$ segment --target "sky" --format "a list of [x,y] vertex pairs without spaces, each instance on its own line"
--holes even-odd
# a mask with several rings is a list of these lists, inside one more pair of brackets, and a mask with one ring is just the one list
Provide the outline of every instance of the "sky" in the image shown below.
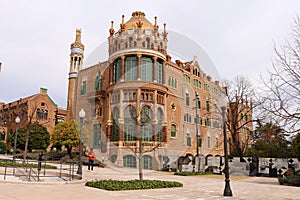
[[0,0],[0,60],[2,67],[0,74],[0,102],[8,103],[39,92],[40,87],[47,88],[49,95],[59,107],[66,107],[70,46],[75,39],[75,28],[82,28],[82,42],[85,46],[85,59],[100,45],[107,41],[112,19],[115,23],[115,30],[119,29],[122,14],[125,14],[125,21],[129,20],[133,11],[143,11],[149,21],[154,22],[154,17],[158,16],[158,24],[162,29],[163,23],[167,23],[167,29],[182,34],[195,42],[203,49],[213,62],[221,78],[231,79],[238,75],[248,76],[254,86],[258,85],[259,77],[267,72],[271,67],[274,56],[274,45],[278,46],[282,45],[290,38],[295,17],[300,15],[300,0],[266,0],[262,1],[256,0],[251,1],[241,0],[190,0],[186,1],[176,0],[104,0],[100,1],[94,0],[85,1],[79,0],[65,1],[53,0]]

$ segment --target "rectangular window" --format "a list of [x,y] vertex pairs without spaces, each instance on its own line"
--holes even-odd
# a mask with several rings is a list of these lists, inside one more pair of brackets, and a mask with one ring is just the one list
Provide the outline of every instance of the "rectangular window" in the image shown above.
[[208,148],[211,148],[211,142],[210,144],[211,140],[210,142],[210,136],[208,136]]
[[177,79],[173,77],[169,76],[168,82],[168,86],[169,86],[176,89],[177,87]]
[[94,124],[93,127],[93,148],[95,149],[99,149],[101,145],[101,124]]
[[186,106],[189,106],[190,104],[189,98],[189,94],[187,92],[186,95]]
[[187,146],[190,147],[191,147],[191,138],[189,134],[187,137]]
[[157,82],[161,84],[163,84],[163,65],[159,60],[156,65],[157,67],[156,74],[157,72],[156,76]]
[[198,136],[198,147],[202,147],[202,138]]
[[209,101],[206,101],[206,108],[207,112],[211,112],[210,111]]

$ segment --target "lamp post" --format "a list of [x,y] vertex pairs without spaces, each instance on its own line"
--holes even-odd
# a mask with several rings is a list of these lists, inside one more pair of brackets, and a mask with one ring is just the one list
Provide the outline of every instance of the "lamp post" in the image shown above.
[[220,103],[222,114],[222,119],[224,140],[224,146],[225,162],[225,166],[224,170],[225,176],[225,187],[224,191],[223,196],[232,196],[232,192],[230,187],[229,170],[228,158],[227,143],[226,125],[226,100],[224,96],[223,99],[222,97]]
[[82,108],[79,113],[80,121],[80,136],[79,151],[79,158],[78,167],[77,174],[81,175],[80,176],[80,179],[82,179],[82,161],[81,157],[82,151],[82,130],[83,120],[85,116],[85,112]]
[[16,153],[16,145],[17,141],[18,129],[18,124],[20,123],[20,119],[18,115],[15,120],[16,126],[15,136],[14,143],[13,159],[13,161],[15,161]]
[[199,95],[196,91],[195,94],[195,107],[196,117],[196,121],[195,126],[196,124],[196,157],[200,156],[199,155],[199,148],[198,133],[198,124],[199,118],[197,110],[198,110]]

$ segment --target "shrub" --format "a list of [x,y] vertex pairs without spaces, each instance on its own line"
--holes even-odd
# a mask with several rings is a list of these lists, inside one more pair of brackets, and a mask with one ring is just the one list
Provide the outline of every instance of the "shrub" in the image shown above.
[[300,186],[300,170],[296,171],[289,169],[284,175],[283,177],[278,177],[279,184],[282,185],[299,186]]
[[178,187],[182,187],[183,185],[182,183],[176,182],[167,181],[155,180],[141,180],[143,181],[137,180],[130,180],[126,181],[114,180],[108,179],[110,180],[98,180],[86,182],[86,184],[85,185],[89,187],[93,187],[101,189],[113,191],[126,190],[133,190],[148,189],[163,188]]
[[1,140],[0,145],[0,154],[5,154],[7,149],[5,142],[2,142]]
[[215,173],[211,172],[175,172],[174,175],[186,176],[190,176],[205,175],[212,175]]

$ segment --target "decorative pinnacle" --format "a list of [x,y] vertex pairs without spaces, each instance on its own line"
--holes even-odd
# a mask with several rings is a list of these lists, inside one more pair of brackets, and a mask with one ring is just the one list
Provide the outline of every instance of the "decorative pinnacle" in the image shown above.
[[115,22],[111,21],[111,28],[109,30],[110,36],[113,36],[114,32],[115,32],[113,27],[113,23]]
[[122,15],[122,23],[120,25],[121,31],[124,31],[126,26],[124,22],[124,15]]
[[162,24],[164,25],[164,30],[163,34],[162,34],[164,38],[166,38],[168,33],[166,31],[166,23]]
[[154,19],[155,19],[154,29],[158,29],[159,27],[157,24],[157,17],[155,15]]

